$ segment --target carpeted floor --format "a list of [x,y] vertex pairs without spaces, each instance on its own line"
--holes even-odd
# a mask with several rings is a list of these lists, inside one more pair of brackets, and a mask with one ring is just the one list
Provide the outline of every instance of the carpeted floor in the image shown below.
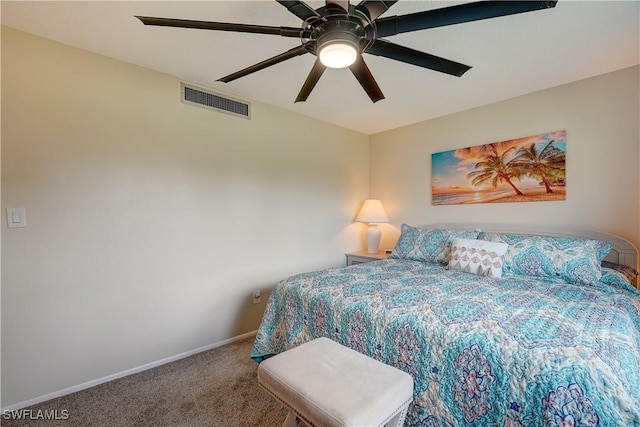
[[268,427],[281,425],[286,415],[284,408],[258,387],[256,376],[257,364],[248,357],[254,337],[246,339],[133,375],[29,407],[32,417],[36,417],[38,410],[57,411],[59,415],[68,410],[68,419],[55,421],[47,420],[14,420],[0,419],[1,426],[36,426],[69,427],[73,426],[140,427],[158,427],[169,426],[194,427],[217,426],[223,427],[246,426],[259,426]]

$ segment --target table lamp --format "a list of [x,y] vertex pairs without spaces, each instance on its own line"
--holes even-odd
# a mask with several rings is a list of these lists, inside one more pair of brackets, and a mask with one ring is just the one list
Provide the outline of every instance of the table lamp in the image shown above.
[[368,253],[378,253],[381,237],[381,230],[376,226],[380,223],[387,223],[389,220],[382,204],[380,200],[374,199],[367,199],[364,203],[355,221],[360,222],[368,223],[368,227],[366,235],[367,239]]

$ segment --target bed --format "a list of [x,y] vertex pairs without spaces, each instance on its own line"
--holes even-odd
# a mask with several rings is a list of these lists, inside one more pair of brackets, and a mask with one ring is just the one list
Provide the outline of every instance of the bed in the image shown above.
[[489,225],[436,224],[417,228],[403,224],[400,239],[389,259],[295,275],[277,283],[270,297],[250,355],[257,362],[322,335],[410,374],[414,377],[414,399],[408,411],[406,426],[640,426],[640,292],[638,288],[638,250],[621,237],[593,231],[530,228]]

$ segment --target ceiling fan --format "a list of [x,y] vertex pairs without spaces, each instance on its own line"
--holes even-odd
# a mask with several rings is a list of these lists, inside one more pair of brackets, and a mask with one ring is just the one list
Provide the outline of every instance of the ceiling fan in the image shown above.
[[318,56],[295,101],[305,101],[308,97],[327,67],[332,68],[348,67],[374,103],[385,97],[362,57],[363,53],[380,56],[459,77],[469,70],[470,66],[396,44],[381,38],[409,32],[555,7],[557,1],[485,1],[462,4],[403,15],[379,18],[398,0],[363,0],[357,5],[351,5],[348,0],[326,0],[325,6],[314,9],[302,1],[275,0],[303,21],[300,28],[227,23],[141,16],[135,16],[146,25],[267,34],[301,39],[301,45],[217,80],[227,83],[292,58],[309,53]]

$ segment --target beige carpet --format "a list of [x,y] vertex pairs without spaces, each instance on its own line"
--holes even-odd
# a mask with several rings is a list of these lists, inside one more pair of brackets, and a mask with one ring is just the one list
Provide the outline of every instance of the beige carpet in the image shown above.
[[258,387],[256,376],[257,364],[248,357],[253,341],[252,337],[171,363],[30,407],[35,418],[38,410],[68,410],[68,420],[51,421],[43,420],[20,421],[0,419],[1,426],[51,426],[55,427],[88,426],[133,426],[148,427],[175,426],[194,427],[217,426],[223,427],[246,426],[281,426],[287,412],[274,400]]

